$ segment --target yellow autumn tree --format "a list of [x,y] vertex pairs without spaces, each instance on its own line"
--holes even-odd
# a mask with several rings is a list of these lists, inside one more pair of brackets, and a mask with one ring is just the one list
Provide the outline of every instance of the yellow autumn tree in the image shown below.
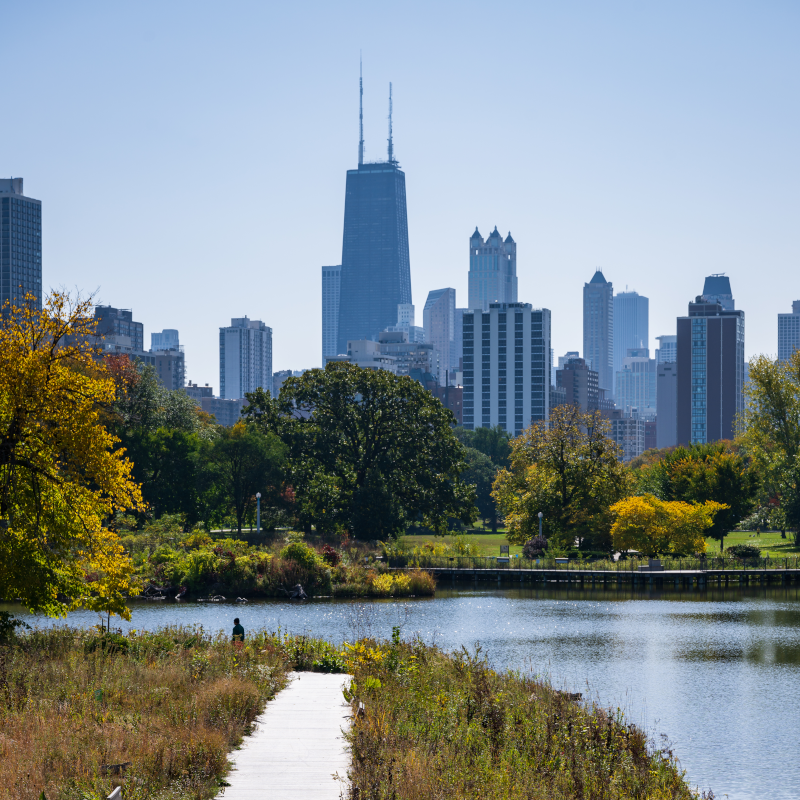
[[19,600],[31,610],[57,616],[80,606],[129,616],[124,599],[133,588],[133,565],[107,523],[117,511],[141,508],[141,491],[131,477],[131,464],[103,424],[100,413],[114,401],[116,386],[104,367],[93,358],[94,324],[89,315],[92,303],[57,291],[49,296],[41,311],[31,296],[21,308],[5,306],[0,321],[0,600]]
[[729,507],[712,501],[701,503],[689,503],[678,501],[663,501],[650,494],[640,496],[630,496],[616,503],[610,509],[614,517],[611,532],[614,548],[620,551],[634,550],[649,556],[672,553],[687,553],[706,552],[704,532],[713,526],[714,514]]

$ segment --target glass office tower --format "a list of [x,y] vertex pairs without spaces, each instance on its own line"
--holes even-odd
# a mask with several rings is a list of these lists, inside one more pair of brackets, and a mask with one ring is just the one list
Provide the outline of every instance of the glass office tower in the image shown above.
[[0,179],[0,309],[8,302],[19,307],[29,293],[34,296],[36,307],[41,310],[42,296],[41,218],[41,201],[23,195],[23,178]]
[[347,353],[347,340],[376,339],[381,331],[396,323],[398,305],[412,303],[407,222],[405,176],[395,160],[379,163],[360,163],[357,169],[347,171],[343,243],[340,282],[340,301],[336,353]]

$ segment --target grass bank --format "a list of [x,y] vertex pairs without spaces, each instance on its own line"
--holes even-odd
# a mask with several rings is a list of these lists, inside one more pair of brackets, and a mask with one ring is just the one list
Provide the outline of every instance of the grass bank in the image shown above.
[[288,669],[349,672],[354,676],[347,697],[358,711],[349,739],[352,753],[350,800],[409,800],[439,798],[616,799],[689,800],[692,795],[672,754],[649,746],[644,734],[617,714],[579,704],[541,680],[493,671],[479,653],[445,653],[419,641],[401,642],[397,630],[391,641],[364,640],[339,646],[301,636],[256,632],[242,649],[199,629],[172,628],[124,636],[92,630],[59,629],[26,633],[0,648],[0,800],[71,800],[101,800],[117,785],[122,785],[125,800],[209,800],[225,785],[228,752],[237,745],[267,701],[285,684]]

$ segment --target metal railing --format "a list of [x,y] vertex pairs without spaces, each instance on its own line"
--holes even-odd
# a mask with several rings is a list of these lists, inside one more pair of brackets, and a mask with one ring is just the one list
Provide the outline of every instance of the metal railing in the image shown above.
[[[384,558],[388,566],[398,568],[411,567],[474,570],[545,570],[601,572],[605,573],[640,572],[639,567],[649,567],[649,558],[627,558],[616,561],[608,560],[569,559],[566,563],[557,563],[555,558],[528,559],[512,556],[507,560],[494,557],[470,556],[433,556],[408,554],[404,555],[394,555]],[[680,557],[660,556],[662,571],[681,571],[704,572],[719,570],[783,570],[800,568],[798,557],[772,558],[694,557]],[[652,574],[658,573],[653,569]]]

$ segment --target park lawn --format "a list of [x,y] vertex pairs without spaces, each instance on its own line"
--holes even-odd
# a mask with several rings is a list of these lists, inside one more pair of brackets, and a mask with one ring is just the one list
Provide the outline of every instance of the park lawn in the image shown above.
[[[500,546],[509,544],[504,531],[496,534],[482,532],[478,533],[470,533],[468,529],[465,533],[466,541],[470,544],[477,544],[480,556],[500,556]],[[438,537],[422,534],[424,535],[409,535],[401,537],[401,541],[409,547],[421,546],[427,542],[438,544],[448,543],[449,537]],[[513,555],[522,553],[522,547],[518,545],[510,545],[509,552]]]
[[[724,541],[726,550],[733,545],[744,544],[756,545],[761,548],[762,555],[777,558],[795,557],[800,555],[800,548],[795,543],[793,533],[787,532],[785,539],[781,538],[780,532],[773,531],[757,533],[753,531],[734,531],[726,536]],[[718,555],[720,551],[719,540],[707,538],[707,554],[712,555]]]

